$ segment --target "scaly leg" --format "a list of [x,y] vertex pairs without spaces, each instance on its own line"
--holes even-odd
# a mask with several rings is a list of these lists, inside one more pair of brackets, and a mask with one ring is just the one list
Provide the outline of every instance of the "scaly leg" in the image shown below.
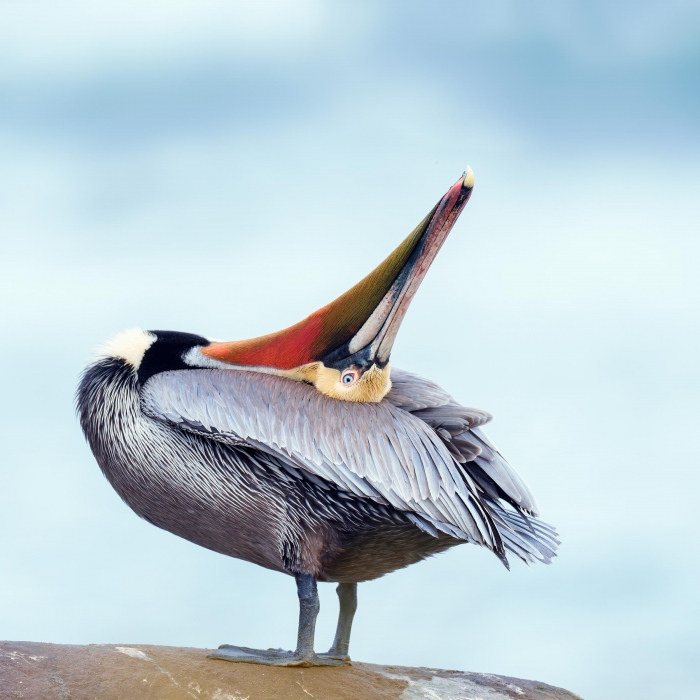
[[350,661],[349,652],[349,645],[352,623],[357,607],[357,583],[339,583],[337,587],[337,592],[340,604],[340,608],[337,628],[334,641],[328,652],[319,656],[326,658],[330,658],[345,661]]
[[325,656],[317,656],[314,651],[314,636],[316,620],[320,607],[315,577],[300,573],[296,578],[300,609],[297,647],[294,652],[286,651],[279,649],[260,650],[223,644],[219,649],[208,656],[210,658],[236,662],[253,663],[278,666],[293,666],[340,665],[344,663],[341,659]]

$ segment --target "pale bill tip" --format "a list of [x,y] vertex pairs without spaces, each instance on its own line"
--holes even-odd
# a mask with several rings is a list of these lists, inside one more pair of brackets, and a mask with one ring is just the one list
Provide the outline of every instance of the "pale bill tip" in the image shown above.
[[467,166],[465,173],[463,177],[463,187],[469,189],[473,188],[474,184],[474,174],[471,167]]

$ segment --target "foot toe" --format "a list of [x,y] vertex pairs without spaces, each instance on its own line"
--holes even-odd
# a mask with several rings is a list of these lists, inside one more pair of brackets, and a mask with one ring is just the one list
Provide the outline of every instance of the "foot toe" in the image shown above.
[[343,665],[346,661],[325,655],[317,655],[313,653],[309,655],[300,655],[294,652],[277,649],[260,650],[230,645],[222,645],[215,651],[207,655],[208,658],[233,662],[280,666],[299,666],[303,667],[320,666],[332,666]]
[[352,664],[351,659],[349,655],[344,655],[341,653],[331,650],[327,651],[318,655],[319,657],[327,659],[332,659],[347,664]]

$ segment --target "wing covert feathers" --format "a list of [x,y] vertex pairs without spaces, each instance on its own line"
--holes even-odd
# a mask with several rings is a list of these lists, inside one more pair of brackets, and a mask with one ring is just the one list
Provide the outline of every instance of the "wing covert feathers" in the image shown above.
[[502,543],[492,518],[479,497],[477,484],[460,470],[444,443],[430,426],[419,418],[387,401],[379,403],[352,403],[335,400],[320,393],[312,386],[277,376],[248,371],[202,369],[164,372],[152,377],[142,389],[142,406],[149,415],[212,438],[247,445],[273,455],[354,494],[388,504],[433,528],[458,538],[484,545],[502,553]]
[[309,385],[278,376],[251,371],[194,369],[156,374],[142,388],[142,408],[149,415],[208,438],[265,452],[303,471],[320,483],[327,482],[356,495],[395,507],[421,529],[437,537],[439,530],[453,537],[487,546],[505,562],[505,549],[526,561],[550,561],[557,544],[553,529],[535,519],[536,504],[527,486],[478,429],[492,417],[483,411],[462,407],[436,384],[392,368],[392,389],[381,403],[351,403],[328,398]]

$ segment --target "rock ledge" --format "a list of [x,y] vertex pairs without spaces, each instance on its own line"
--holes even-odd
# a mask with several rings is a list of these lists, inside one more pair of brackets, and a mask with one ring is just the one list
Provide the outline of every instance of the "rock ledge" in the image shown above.
[[245,664],[234,664],[206,659],[207,650],[147,645],[63,645],[27,642],[0,642],[0,700],[178,700],[367,700],[581,700],[577,696],[565,690],[537,682],[487,674],[359,663],[339,668],[274,668]]

